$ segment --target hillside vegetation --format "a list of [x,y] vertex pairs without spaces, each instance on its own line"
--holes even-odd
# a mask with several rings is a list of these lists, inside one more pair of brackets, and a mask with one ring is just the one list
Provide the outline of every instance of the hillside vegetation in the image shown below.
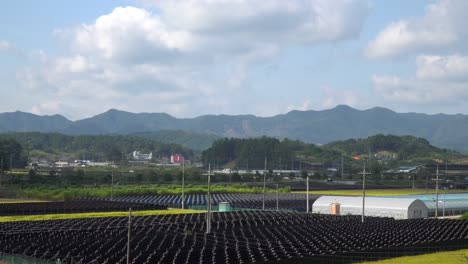
[[445,149],[441,149],[431,145],[427,139],[410,136],[400,136],[379,134],[363,139],[350,139],[342,141],[338,141],[330,143],[324,146],[324,148],[334,150],[355,156],[371,153],[376,153],[384,151],[395,154],[397,159],[402,160],[406,160],[426,158],[442,159],[450,155],[458,157],[459,153]]
[[[16,161],[19,158],[18,153],[22,152],[22,156],[30,156],[59,158],[66,157],[78,159],[109,160],[120,160],[122,157],[122,152],[126,154],[138,149],[143,152],[153,152],[154,156],[159,155],[169,156],[174,153],[180,153],[189,158],[193,156],[193,151],[176,144],[167,144],[141,137],[128,135],[82,135],[74,136],[55,133],[26,132],[24,133],[14,133],[0,134],[0,143],[5,141],[8,146],[12,144],[7,142],[16,142],[14,155]],[[0,145],[0,157],[10,158],[7,153],[11,152],[10,148],[5,149]]]
[[203,134],[185,131],[179,130],[161,130],[163,131],[148,132],[134,133],[132,135],[156,141],[163,143],[170,144],[178,144],[186,148],[198,151],[201,151],[209,148],[219,137],[211,134]]
[[334,142],[321,146],[305,143],[295,140],[285,139],[281,140],[274,138],[267,137],[244,139],[230,138],[226,138],[215,141],[211,148],[205,150],[202,154],[202,160],[213,164],[226,165],[236,168],[246,168],[248,163],[248,167],[259,169],[264,167],[265,158],[267,158],[267,165],[268,169],[272,168],[279,169],[298,168],[299,159],[303,165],[315,162],[335,163],[341,159],[342,155],[345,160],[352,160],[356,155],[367,160],[369,153],[375,153],[386,152],[388,156],[386,159],[405,161],[417,160],[418,161],[428,161],[436,159],[445,159],[448,157],[461,156],[456,152],[438,148],[429,144],[427,140],[411,136],[405,136],[383,135],[379,134],[365,139],[352,139]]
[[92,117],[75,121],[68,120],[62,116],[40,116],[22,112],[0,113],[0,132],[30,131],[53,132],[69,134],[129,134],[143,132],[151,132],[165,130],[180,130],[223,137],[245,138],[267,136],[271,137],[297,139],[308,143],[325,144],[339,140],[345,140],[349,138],[364,138],[377,134],[408,135],[425,138],[435,146],[468,151],[468,115],[446,115],[442,114],[432,115],[413,113],[399,113],[380,107],[364,110],[359,110],[343,105],[331,109],[316,111],[292,111],[288,113],[269,117],[259,117],[252,115],[206,115],[193,118],[176,118],[165,113],[132,113],[113,109]]

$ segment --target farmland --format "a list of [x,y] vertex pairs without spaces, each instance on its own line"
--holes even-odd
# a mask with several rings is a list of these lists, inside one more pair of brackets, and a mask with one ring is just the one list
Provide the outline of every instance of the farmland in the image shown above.
[[[408,188],[404,189],[372,189],[366,190],[366,196],[403,196],[407,195],[426,194],[435,194],[435,191],[433,190],[426,191],[425,189],[411,189]],[[358,190],[324,190],[310,191],[309,194],[320,195],[345,195],[358,196],[362,195],[362,190],[356,189]],[[439,193],[459,193],[468,192],[468,190],[444,190]],[[304,191],[292,192],[295,193],[307,193]]]
[[[131,229],[131,263],[247,263],[277,261],[288,263],[292,261],[309,261],[313,263],[326,263],[333,259],[345,263],[354,261],[428,252],[440,248],[454,248],[466,246],[468,235],[468,221],[455,220],[421,219],[399,221],[388,218],[366,218],[366,223],[361,223],[360,218],[355,216],[329,216],[287,212],[255,211],[242,212],[216,213],[212,215],[211,233],[206,234],[206,214],[177,214],[134,217]],[[42,259],[80,260],[84,263],[123,263],[126,257],[127,218],[123,217],[94,218],[42,221],[12,222],[0,224],[0,246],[7,253],[21,254]]]

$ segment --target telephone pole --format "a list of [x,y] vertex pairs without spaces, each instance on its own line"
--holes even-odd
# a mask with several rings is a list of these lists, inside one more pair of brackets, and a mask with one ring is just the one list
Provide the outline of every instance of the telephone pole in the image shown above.
[[432,179],[436,181],[436,192],[435,209],[435,216],[437,219],[438,215],[438,209],[439,197],[438,199],[439,193],[439,166],[437,163],[436,175],[436,179]]
[[264,167],[263,188],[262,206],[262,210],[265,210],[265,197],[266,185],[266,181],[267,165],[267,157],[265,157]]
[[113,201],[114,185],[114,169],[112,165],[111,172],[111,201]]
[[344,179],[344,161],[343,152],[341,155],[341,179]]
[[307,191],[306,196],[307,201],[306,206],[306,213],[309,213],[309,202],[310,204],[309,197],[309,174],[307,173],[306,183],[306,187]]
[[123,163],[124,157],[124,153],[122,150],[121,155],[122,153],[121,162],[121,177],[123,180]]
[[364,223],[365,219],[365,199],[366,195],[365,191],[366,175],[366,164],[364,160],[363,174],[362,197],[362,223]]
[[128,231],[127,248],[127,256],[126,263],[129,264],[130,264],[130,257],[131,235],[131,224],[132,214],[132,210],[133,209],[129,208],[129,212],[128,227]]
[[185,158],[183,159],[182,168],[182,198],[181,196],[182,200],[181,203],[182,209],[185,209],[185,195],[184,191],[185,185]]
[[210,180],[211,182],[210,176],[211,166],[209,162],[208,173],[208,188],[207,205],[207,219],[206,221],[207,225],[206,230],[206,234],[209,234],[211,230],[211,202],[210,185]]
[[279,211],[279,187],[277,183],[276,186],[276,211]]

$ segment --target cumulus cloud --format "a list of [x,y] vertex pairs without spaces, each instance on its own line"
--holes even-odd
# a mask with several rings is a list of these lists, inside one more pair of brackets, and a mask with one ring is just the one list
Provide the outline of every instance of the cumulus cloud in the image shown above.
[[412,53],[423,53],[456,49],[466,50],[468,38],[468,30],[465,17],[468,10],[468,1],[462,0],[439,0],[438,2],[428,5],[424,16],[412,19],[405,19],[391,23],[376,36],[368,45],[366,51],[367,56],[373,58],[386,58],[399,56]]
[[403,78],[396,76],[388,76],[374,75],[372,79],[376,91],[386,100],[406,104],[443,104],[447,105],[458,104],[463,104],[468,98],[468,62],[468,57],[459,55],[440,56],[430,55],[420,55],[416,60],[417,67],[415,76],[411,78]]
[[[216,112],[239,111],[235,98],[246,99],[243,93],[248,89],[249,70],[252,65],[266,62],[283,49],[300,45],[312,45],[320,43],[342,41],[358,37],[369,11],[369,4],[364,0],[293,0],[289,1],[275,0],[233,1],[211,0],[163,1],[146,1],[151,8],[117,7],[111,12],[97,18],[94,22],[70,28],[55,30],[53,34],[69,42],[70,52],[56,57],[41,56],[42,65],[37,69],[24,69],[18,73],[18,78],[30,89],[39,89],[64,104],[81,105],[85,108],[83,114],[90,111],[99,112],[111,107],[132,111],[161,111],[184,116]],[[44,111],[54,109],[43,106]]]
[[427,55],[423,55],[419,56],[416,61],[417,65],[416,77],[421,80],[446,81],[468,81],[468,57],[457,54],[453,55],[447,56]]

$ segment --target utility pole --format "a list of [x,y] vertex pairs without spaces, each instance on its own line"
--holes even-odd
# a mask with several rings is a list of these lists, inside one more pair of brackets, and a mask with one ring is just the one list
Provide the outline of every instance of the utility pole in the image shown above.
[[123,180],[123,165],[124,153],[122,150],[121,155],[122,153],[121,164],[121,177]]
[[[113,201],[114,185],[114,169],[112,165],[111,172],[111,201]],[[115,162],[111,163],[114,164],[114,163]]]
[[439,188],[439,168],[437,164],[436,179],[436,211],[435,215],[437,218],[438,214],[438,199],[439,201],[438,197],[439,193],[438,194]]
[[262,206],[262,210],[265,210],[265,198],[266,184],[266,180],[267,164],[267,157],[265,157],[264,167],[263,188]]
[[344,161],[343,152],[341,155],[341,179],[344,179]]
[[365,219],[365,198],[366,196],[365,192],[366,174],[366,164],[364,160],[363,174],[363,178],[362,195],[362,223],[364,223]]
[[428,175],[426,172],[426,181],[425,182],[426,194],[428,194]]
[[1,181],[3,177],[3,157],[1,157],[0,162],[0,188],[1,186]]
[[306,185],[307,192],[306,195],[306,201],[307,199],[306,206],[306,213],[309,213],[309,202],[310,204],[309,197],[309,175],[307,172]]
[[279,187],[277,183],[276,186],[276,211],[279,211]]
[[185,195],[184,191],[185,185],[185,159],[183,159],[182,168],[182,198],[181,196],[182,200],[181,203],[182,209],[185,209]]
[[207,221],[206,219],[207,225],[206,230],[206,234],[209,234],[211,230],[211,202],[210,185],[210,180],[211,180],[210,176],[211,166],[209,162],[208,173],[208,188],[207,205]]
[[130,264],[130,250],[131,242],[130,244],[131,238],[131,226],[132,210],[133,209],[129,208],[129,212],[128,227],[128,232],[127,249],[127,256],[126,263],[129,264]]

